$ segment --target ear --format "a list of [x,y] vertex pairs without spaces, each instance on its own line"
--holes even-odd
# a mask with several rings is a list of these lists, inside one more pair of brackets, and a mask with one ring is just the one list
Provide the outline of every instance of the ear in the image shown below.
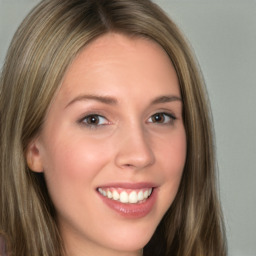
[[38,139],[34,139],[29,145],[26,152],[26,158],[27,164],[30,169],[31,170],[39,173],[43,172],[43,168],[42,159],[40,154],[39,147]]

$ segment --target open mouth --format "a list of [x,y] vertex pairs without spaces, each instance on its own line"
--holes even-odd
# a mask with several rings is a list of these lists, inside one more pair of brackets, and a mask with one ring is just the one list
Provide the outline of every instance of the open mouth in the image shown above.
[[96,189],[101,195],[109,199],[116,201],[118,201],[125,204],[136,204],[141,203],[145,201],[151,196],[153,189],[153,188],[132,189],[116,188],[100,188],[100,187]]

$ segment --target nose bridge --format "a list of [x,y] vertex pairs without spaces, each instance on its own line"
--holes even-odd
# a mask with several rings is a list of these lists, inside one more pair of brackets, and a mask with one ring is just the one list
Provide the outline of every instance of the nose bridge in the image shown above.
[[122,130],[119,135],[120,136],[118,144],[118,151],[116,157],[116,164],[120,167],[128,167],[136,169],[141,169],[153,164],[155,160],[154,154],[150,144],[150,137],[145,128],[142,124],[133,122],[127,125]]

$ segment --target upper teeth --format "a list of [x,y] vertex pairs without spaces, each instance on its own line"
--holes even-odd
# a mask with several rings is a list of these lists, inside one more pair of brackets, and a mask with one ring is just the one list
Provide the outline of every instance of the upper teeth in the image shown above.
[[116,189],[110,188],[105,189],[101,188],[98,188],[99,193],[104,196],[109,198],[110,199],[117,200],[123,203],[137,203],[142,201],[146,199],[150,196],[152,192],[152,188],[147,189],[133,190]]

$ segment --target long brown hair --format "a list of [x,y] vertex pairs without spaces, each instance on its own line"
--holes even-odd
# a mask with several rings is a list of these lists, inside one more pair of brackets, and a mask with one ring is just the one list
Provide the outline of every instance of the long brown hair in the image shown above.
[[155,41],[167,52],[175,68],[179,81],[184,107],[183,116],[187,137],[187,157],[181,184],[176,198],[159,225],[152,238],[144,249],[144,256],[152,255],[157,256],[169,255],[178,256],[226,256],[226,249],[224,229],[216,184],[216,174],[213,135],[210,110],[203,80],[194,57],[178,28],[157,5],[148,0],[45,0],[40,3],[27,17],[16,32],[9,49],[3,69],[0,82],[0,230],[8,235],[10,253],[15,256],[40,255],[51,256],[64,255],[63,245],[56,223],[54,207],[49,197],[43,175],[34,173],[27,167],[24,155],[29,142],[39,133],[47,110],[53,97],[60,85],[66,69],[81,50],[94,39],[108,32],[115,32],[137,37],[145,37]]

